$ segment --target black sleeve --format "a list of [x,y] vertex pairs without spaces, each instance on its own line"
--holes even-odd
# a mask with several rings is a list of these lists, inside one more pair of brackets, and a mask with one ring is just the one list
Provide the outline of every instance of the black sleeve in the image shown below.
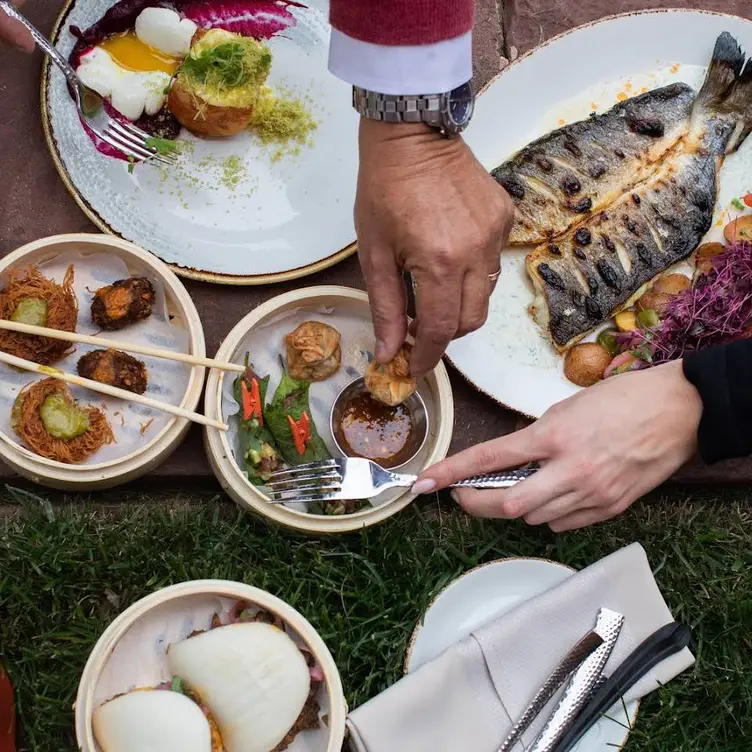
[[720,460],[743,457],[752,455],[752,339],[748,339],[691,353],[684,357],[683,368],[685,377],[693,384],[700,394],[703,404],[703,412],[698,434],[699,452],[703,461],[710,464]]

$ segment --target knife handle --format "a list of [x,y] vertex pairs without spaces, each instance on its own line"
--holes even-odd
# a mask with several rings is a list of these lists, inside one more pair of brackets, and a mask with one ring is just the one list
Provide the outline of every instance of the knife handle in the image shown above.
[[655,632],[640,644],[599,688],[554,748],[553,752],[569,752],[599,719],[606,712],[643,677],[658,664],[687,647],[691,639],[690,628],[674,622],[663,627]]

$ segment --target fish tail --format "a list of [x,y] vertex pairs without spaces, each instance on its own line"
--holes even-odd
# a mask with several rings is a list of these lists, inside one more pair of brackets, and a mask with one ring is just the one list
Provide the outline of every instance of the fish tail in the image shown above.
[[697,97],[695,109],[712,110],[721,109],[741,73],[745,63],[745,55],[736,39],[729,32],[723,32],[717,40],[705,81]]
[[750,57],[723,104],[722,109],[737,118],[737,126],[727,145],[726,152],[731,153],[737,150],[745,140],[752,132],[752,59]]

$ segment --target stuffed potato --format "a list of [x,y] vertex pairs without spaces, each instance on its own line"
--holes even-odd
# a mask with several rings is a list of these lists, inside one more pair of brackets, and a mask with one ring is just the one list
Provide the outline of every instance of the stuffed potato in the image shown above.
[[252,38],[245,37],[220,29],[198,30],[192,40],[190,52],[173,81],[169,93],[167,105],[174,116],[186,129],[198,136],[211,137],[225,137],[235,135],[249,126],[254,108],[271,68],[272,54],[265,45]]

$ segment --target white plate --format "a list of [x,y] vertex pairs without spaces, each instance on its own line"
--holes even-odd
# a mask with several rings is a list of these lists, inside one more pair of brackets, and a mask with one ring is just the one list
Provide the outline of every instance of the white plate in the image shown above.
[[[99,155],[81,126],[61,73],[47,65],[43,74],[42,111],[52,156],[66,186],[87,215],[104,231],[130,240],[163,259],[184,276],[230,284],[259,284],[298,277],[323,269],[350,254],[355,236],[352,214],[357,168],[357,115],[352,108],[349,87],[328,72],[328,0],[309,0],[304,7],[288,6],[296,18],[296,25],[267,41],[274,55],[269,83],[306,100],[318,124],[311,147],[303,147],[297,156],[289,154],[274,162],[273,147],[263,147],[249,132],[226,140],[200,140],[183,133],[180,138],[193,141],[192,151],[183,155],[177,170],[139,164],[131,175],[125,162]],[[85,29],[98,20],[114,2],[110,0],[71,0],[60,17],[52,38],[67,57],[75,41],[68,28],[73,24]],[[227,159],[238,158],[243,168],[226,178]]]
[[[429,607],[422,621],[416,628],[410,641],[405,661],[405,673],[413,672],[482,626],[499,617],[518,605],[563,582],[574,574],[574,570],[561,564],[539,559],[518,558],[494,561],[470,571],[453,582],[441,592]],[[591,729],[572,752],[611,752],[625,745],[629,728],[634,727],[640,703],[634,702],[628,706],[625,712],[622,706],[615,707]]]
[[[532,140],[560,126],[586,117],[594,109],[604,111],[616,104],[618,95],[634,93],[682,80],[696,88],[702,81],[717,35],[728,30],[752,54],[752,22],[740,18],[697,11],[672,10],[637,13],[609,18],[559,36],[510,65],[490,84],[478,100],[474,118],[466,133],[467,141],[484,166],[492,170]],[[540,417],[550,406],[579,390],[564,377],[562,360],[542,336],[526,311],[534,296],[523,264],[528,248],[507,251],[502,259],[503,273],[493,297],[487,323],[481,330],[450,345],[447,356],[472,384],[497,401],[531,417]],[[732,198],[752,190],[752,137],[739,152],[726,160],[721,178],[722,188],[712,235],[719,233]],[[587,59],[596,63],[584,63],[583,50],[587,50]]]

